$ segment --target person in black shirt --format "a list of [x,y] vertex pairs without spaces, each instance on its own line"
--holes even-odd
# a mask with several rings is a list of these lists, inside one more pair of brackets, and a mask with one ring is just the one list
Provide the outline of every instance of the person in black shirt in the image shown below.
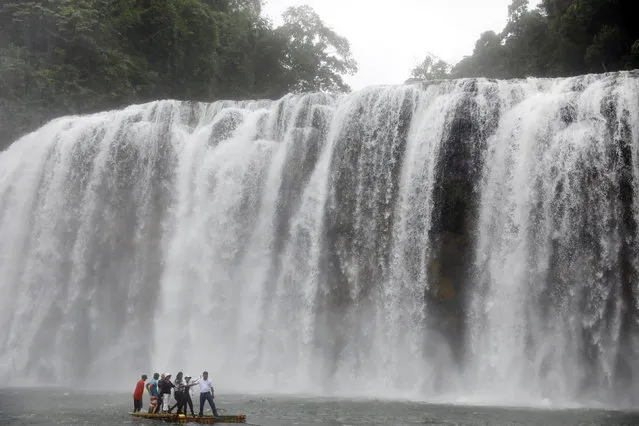
[[172,374],[168,374],[163,381],[159,383],[161,399],[162,399],[162,412],[169,412],[169,401],[171,393],[171,389],[176,386],[170,380]]

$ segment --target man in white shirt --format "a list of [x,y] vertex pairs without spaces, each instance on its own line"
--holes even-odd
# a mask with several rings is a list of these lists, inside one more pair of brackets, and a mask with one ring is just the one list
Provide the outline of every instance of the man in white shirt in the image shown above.
[[200,393],[200,403],[199,416],[203,416],[203,412],[205,401],[208,401],[211,407],[214,416],[218,417],[217,409],[213,400],[214,396],[214,390],[211,382],[208,378],[208,372],[204,371],[201,378],[198,381]]

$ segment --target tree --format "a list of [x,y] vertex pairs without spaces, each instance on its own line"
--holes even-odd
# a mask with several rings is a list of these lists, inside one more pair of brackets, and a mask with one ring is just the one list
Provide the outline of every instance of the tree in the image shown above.
[[537,10],[528,10],[528,0],[514,0],[509,7],[509,18],[506,26],[500,35],[504,61],[503,68],[504,74],[509,77],[546,76],[549,61],[548,50],[547,19]]
[[411,77],[418,79],[428,80],[435,79],[444,79],[450,76],[451,67],[447,62],[430,53],[428,53],[423,61],[412,70]]
[[317,13],[310,6],[301,6],[288,8],[283,14],[284,24],[276,30],[286,40],[281,62],[284,69],[283,83],[293,91],[309,91],[348,92],[351,88],[343,81],[343,75],[353,75],[357,70],[357,65],[352,56],[349,43],[347,39],[339,35],[325,25]]
[[634,47],[639,37],[639,28],[634,24],[632,2],[624,0],[543,0],[537,9],[530,10],[528,0],[512,0],[508,10],[508,21],[502,33],[484,32],[476,44],[473,55],[465,58],[453,67],[452,75],[456,77],[468,77],[477,76],[499,78],[524,77],[528,76],[557,77],[594,72],[615,71],[639,67],[639,48]]
[[162,98],[208,101],[227,98],[277,98],[292,90],[342,92],[349,90],[342,77],[357,70],[348,41],[326,26],[310,7],[290,8],[284,15],[284,25],[278,28],[261,15],[262,0],[96,0],[17,1],[0,1],[0,108],[3,122],[0,131],[0,145],[56,116],[72,113],[83,113]]
[[505,39],[516,37],[521,37],[522,22],[528,13],[529,0],[512,0],[512,3],[508,7],[508,20],[505,28],[502,33]]
[[472,56],[466,57],[454,66],[451,73],[455,77],[475,77],[498,78],[503,78],[507,77],[504,61],[505,55],[505,51],[502,45],[501,36],[492,31],[483,32],[476,43]]

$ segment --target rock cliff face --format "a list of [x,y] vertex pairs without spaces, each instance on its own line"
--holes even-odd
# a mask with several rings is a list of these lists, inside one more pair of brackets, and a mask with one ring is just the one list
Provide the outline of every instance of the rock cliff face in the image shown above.
[[[335,395],[365,395],[454,399],[467,395],[497,402],[529,403],[544,399],[566,404],[594,399],[607,404],[634,403],[638,397],[637,272],[637,178],[639,171],[639,77],[631,72],[568,79],[511,81],[461,80],[367,89],[339,99],[319,94],[287,96],[278,101],[221,102],[206,104],[165,101],[129,107],[125,110],[56,120],[13,144],[0,158],[0,289],[6,296],[0,303],[0,371],[5,379],[47,376],[57,382],[109,373],[110,380],[127,384],[140,368],[207,368],[227,390],[308,392]],[[202,338],[217,342],[214,348],[202,348]],[[133,361],[122,367],[122,357]]]

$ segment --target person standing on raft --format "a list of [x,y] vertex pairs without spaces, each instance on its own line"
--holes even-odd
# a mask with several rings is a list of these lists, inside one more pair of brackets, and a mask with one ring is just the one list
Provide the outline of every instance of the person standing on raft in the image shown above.
[[142,400],[145,387],[145,383],[147,379],[147,375],[143,374],[140,379],[137,383],[133,394],[134,408],[133,413],[141,411],[142,407]]
[[191,387],[197,383],[189,383],[191,377],[187,375],[183,377],[183,373],[179,371],[173,384],[175,385],[174,396],[176,403],[174,406],[170,407],[168,412],[171,413],[173,409],[177,408],[177,414],[187,414],[187,403],[188,405],[192,416],[195,416],[191,396]]
[[196,382],[199,384],[200,392],[200,403],[199,416],[203,416],[204,402],[208,401],[211,408],[214,416],[218,418],[218,413],[215,404],[213,400],[214,396],[214,390],[211,382],[208,378],[208,372],[204,371],[201,378]]
[[170,406],[170,402],[171,390],[175,387],[171,380],[171,374],[167,374],[159,386],[160,386],[160,391],[162,406],[162,412],[165,413],[169,411]]
[[163,397],[162,388],[166,375],[167,374],[163,373],[160,376],[159,380],[157,380],[157,384],[156,386],[158,395],[157,396],[157,404],[153,413],[156,414],[160,413],[162,406]]
[[174,397],[176,401],[175,405],[169,408],[168,413],[171,413],[174,408],[178,408],[177,414],[181,414],[180,408],[181,406],[181,402],[183,398],[183,393],[185,386],[183,378],[183,371],[178,372],[174,381]]
[[153,377],[146,386],[147,390],[150,395],[150,405],[148,411],[149,414],[153,414],[155,410],[158,403],[158,383],[159,373],[155,372]]
[[191,376],[187,375],[185,377],[185,389],[184,394],[183,411],[186,415],[187,403],[190,410],[192,416],[195,416],[194,411],[191,395],[192,390],[190,389],[198,383],[190,383]]

